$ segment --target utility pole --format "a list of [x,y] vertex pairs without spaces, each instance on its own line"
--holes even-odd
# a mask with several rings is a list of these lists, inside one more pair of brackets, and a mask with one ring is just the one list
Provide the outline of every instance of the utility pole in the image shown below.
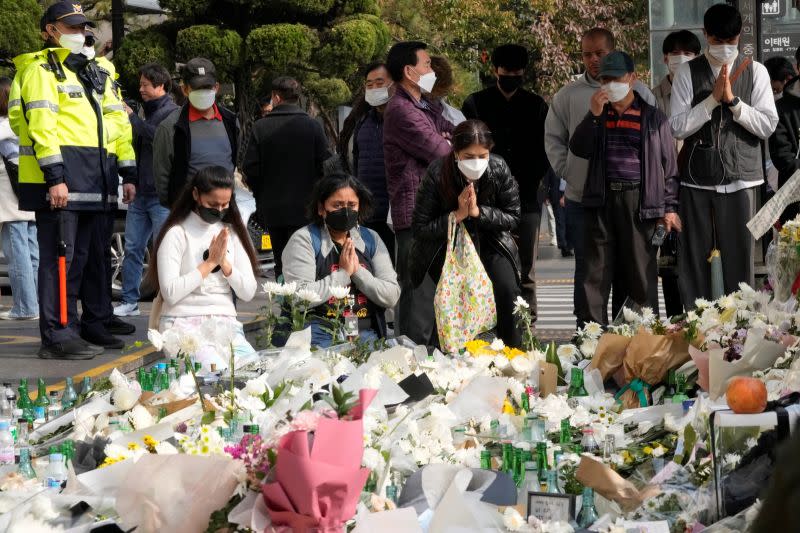
[[124,35],[124,20],[125,0],[112,0],[111,18],[112,22],[112,37],[113,51],[115,56],[122,42]]

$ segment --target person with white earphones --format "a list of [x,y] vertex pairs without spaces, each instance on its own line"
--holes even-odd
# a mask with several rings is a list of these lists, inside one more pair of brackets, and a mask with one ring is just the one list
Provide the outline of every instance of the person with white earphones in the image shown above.
[[681,231],[681,221],[677,214],[678,189],[676,152],[668,119],[662,111],[646,102],[633,88],[636,77],[633,59],[625,52],[615,51],[602,58],[599,75],[601,86],[591,99],[590,111],[576,129],[570,142],[570,149],[575,155],[589,160],[589,170],[583,192],[586,262],[593,267],[587,270],[584,286],[590,319],[604,325],[609,323],[608,304],[613,279],[626,279],[624,297],[641,307],[649,307],[658,315],[657,282],[657,250],[670,230]]
[[519,189],[507,163],[501,156],[491,153],[494,142],[491,133],[485,123],[472,119],[461,123],[453,132],[452,150],[445,156],[431,164],[420,186],[412,220],[413,242],[409,265],[412,282],[419,285],[428,275],[438,283],[444,264],[448,239],[449,215],[454,212],[456,222],[463,223],[480,257],[482,265],[492,283],[497,313],[497,336],[508,346],[517,347],[521,345],[521,331],[516,323],[513,312],[517,298],[522,294],[521,261],[516,243],[511,234],[519,225],[521,213]]
[[679,157],[680,189],[680,215],[687,229],[680,240],[678,254],[679,283],[684,305],[688,311],[693,309],[698,298],[712,299],[711,274],[707,260],[713,248],[720,251],[725,294],[737,290],[741,282],[754,284],[753,238],[746,226],[757,208],[756,190],[764,181],[762,142],[770,137],[779,121],[768,71],[738,47],[743,24],[742,16],[736,8],[726,4],[715,4],[704,14],[704,34],[709,45],[703,54],[679,67],[673,81],[670,120],[674,136],[685,141]]

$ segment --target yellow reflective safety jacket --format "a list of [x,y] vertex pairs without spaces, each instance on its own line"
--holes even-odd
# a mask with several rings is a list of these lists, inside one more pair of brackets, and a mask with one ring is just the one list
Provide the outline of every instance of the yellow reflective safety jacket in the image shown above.
[[[127,183],[138,184],[138,177],[135,153],[133,145],[133,131],[129,119],[123,127],[121,134],[116,143],[110,144],[107,148],[109,153],[109,157],[114,157],[118,173],[122,178],[122,183]],[[114,65],[104,57],[97,57],[96,60],[99,66],[105,69],[109,72],[114,83],[114,89],[119,100],[123,101],[120,85],[116,82],[119,76],[115,69]]]
[[[117,144],[131,127],[108,67],[62,48],[47,48],[19,56],[14,59],[17,70],[9,99],[9,117],[12,128],[19,137],[20,145],[18,198],[21,210],[45,209],[49,206],[48,187],[65,182],[69,192],[67,210],[104,210],[116,208],[119,177],[116,170]],[[78,76],[81,69],[86,69],[92,76]]]

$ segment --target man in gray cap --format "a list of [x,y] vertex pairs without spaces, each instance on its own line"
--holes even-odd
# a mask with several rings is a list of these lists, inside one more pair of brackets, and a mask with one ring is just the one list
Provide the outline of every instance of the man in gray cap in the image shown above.
[[626,297],[638,306],[647,306],[658,312],[657,287],[657,250],[667,233],[682,228],[677,214],[678,192],[676,152],[668,119],[662,111],[647,102],[631,88],[636,80],[633,60],[625,52],[615,51],[602,58],[599,75],[601,86],[592,97],[589,112],[577,127],[570,141],[570,149],[575,155],[589,160],[589,170],[583,192],[583,204],[585,211],[585,241],[586,261],[595,267],[587,270],[584,284],[590,320],[603,324],[608,324],[607,309],[612,280],[616,277],[626,280]]
[[193,58],[181,68],[181,87],[189,101],[158,124],[153,143],[153,174],[159,200],[164,207],[171,207],[188,181],[201,169],[210,166],[221,166],[234,171],[238,146],[237,142],[239,129],[235,113],[215,103],[219,87],[214,64],[206,58]]

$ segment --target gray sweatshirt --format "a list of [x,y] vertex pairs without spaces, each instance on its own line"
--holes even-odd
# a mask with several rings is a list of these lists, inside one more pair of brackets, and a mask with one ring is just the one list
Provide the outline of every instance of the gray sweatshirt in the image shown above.
[[[545,124],[545,149],[551,165],[556,174],[567,182],[565,193],[567,199],[576,202],[581,202],[588,169],[588,160],[578,157],[568,150],[570,139],[576,128],[590,110],[590,101],[592,96],[600,87],[600,82],[593,79],[586,73],[559,90],[552,99]],[[636,81],[634,88],[650,105],[655,105],[655,99],[651,91],[643,83]]]
[[[372,258],[373,273],[368,272],[365,268],[359,268],[352,277],[342,270],[336,271],[321,279],[317,279],[317,265],[310,233],[307,226],[295,232],[289,240],[282,254],[283,264],[283,274],[286,282],[297,282],[299,287],[314,291],[320,298],[312,303],[313,307],[329,300],[332,296],[330,290],[334,286],[350,286],[352,282],[371,302],[385,309],[393,307],[399,299],[400,291],[396,273],[385,245],[377,233],[371,230],[376,246],[375,254]],[[323,229],[321,233],[320,253],[322,257],[326,257],[332,252],[334,245],[327,230]],[[359,231],[355,230],[350,232],[352,241],[359,252],[364,253],[366,247]]]

